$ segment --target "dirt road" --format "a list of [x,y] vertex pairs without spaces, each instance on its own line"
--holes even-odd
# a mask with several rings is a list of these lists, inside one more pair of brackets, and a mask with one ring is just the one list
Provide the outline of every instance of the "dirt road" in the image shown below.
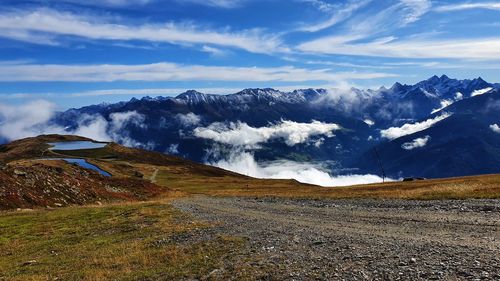
[[294,200],[285,199],[221,198],[199,196],[175,201],[174,206],[201,219],[216,222],[215,234],[244,237],[247,242],[242,250],[229,254],[226,264],[214,271],[210,278],[237,278],[242,269],[254,279],[275,280],[418,280],[439,279],[448,280],[500,280],[500,200],[432,201],[362,200]]

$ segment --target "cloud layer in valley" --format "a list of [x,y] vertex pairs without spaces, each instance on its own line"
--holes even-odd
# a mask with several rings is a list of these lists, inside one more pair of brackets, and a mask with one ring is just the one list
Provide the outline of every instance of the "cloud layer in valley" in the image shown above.
[[323,143],[325,137],[332,137],[335,130],[341,129],[340,125],[315,121],[308,123],[300,123],[283,120],[276,124],[265,127],[254,128],[244,123],[214,123],[207,127],[199,127],[194,130],[194,135],[201,138],[210,139],[216,142],[230,146],[229,152],[222,153],[214,145],[213,152],[215,160],[208,161],[207,164],[254,177],[274,179],[294,179],[301,182],[325,186],[341,186],[381,182],[381,177],[374,175],[344,175],[334,176],[330,175],[327,168],[308,162],[298,162],[287,160],[260,162],[255,159],[252,150],[259,149],[259,145],[274,139],[283,141],[289,146],[294,146],[299,144],[310,143],[318,147]]
[[239,122],[235,123],[231,122],[227,124],[218,122],[212,124],[207,127],[198,127],[193,132],[196,137],[212,140],[216,142],[236,146],[254,147],[259,144],[274,139],[283,139],[285,143],[289,146],[307,142],[311,137],[323,135],[327,137],[333,137],[333,131],[341,129],[339,125],[331,123],[325,123],[317,121],[313,121],[310,123],[299,123],[291,121],[283,120],[276,124],[265,127],[254,128],[245,123]]
[[285,160],[261,163],[257,162],[252,154],[248,152],[244,152],[240,150],[236,150],[226,159],[208,163],[214,166],[240,173],[246,175],[258,178],[277,179],[294,179],[300,182],[324,186],[344,186],[358,184],[364,184],[382,182],[382,178],[378,176],[369,174],[365,175],[350,175],[332,176],[320,166],[309,163],[302,163]]

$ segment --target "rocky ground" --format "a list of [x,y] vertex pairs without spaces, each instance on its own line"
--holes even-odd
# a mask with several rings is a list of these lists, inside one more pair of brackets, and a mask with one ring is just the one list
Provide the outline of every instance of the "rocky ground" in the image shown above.
[[139,178],[115,178],[101,176],[99,173],[60,161],[26,160],[8,163],[7,165],[0,165],[0,210],[6,210],[20,208],[61,207],[71,205],[80,205],[121,201],[134,201],[148,199],[170,191],[166,188],[162,188]]
[[243,249],[228,254],[227,260],[222,267],[211,272],[207,279],[237,279],[239,275],[249,276],[253,279],[270,280],[487,280],[500,280],[500,200],[427,201],[369,200],[308,200],[236,198],[222,198],[198,196],[175,200],[174,206],[200,219],[216,222],[216,227],[188,237],[178,237],[184,242],[210,235],[226,235],[243,237],[246,242]]

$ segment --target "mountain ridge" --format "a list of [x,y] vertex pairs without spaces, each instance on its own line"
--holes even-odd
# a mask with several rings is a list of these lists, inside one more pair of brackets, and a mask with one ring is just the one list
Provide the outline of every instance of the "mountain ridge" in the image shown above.
[[[377,89],[299,89],[287,92],[268,88],[248,88],[232,94],[219,95],[202,93],[195,90],[189,90],[174,97],[153,97],[133,98],[129,101],[112,104],[93,105],[58,113],[53,120],[54,124],[69,128],[77,128],[82,125],[81,116],[100,116],[113,125],[115,114],[133,115],[139,118],[133,122],[124,123],[122,127],[113,130],[112,138],[119,142],[137,145],[161,152],[172,153],[198,162],[211,163],[230,159],[231,155],[240,149],[229,143],[222,143],[216,140],[226,131],[244,130],[233,124],[243,124],[256,131],[271,130],[271,126],[279,126],[285,119],[307,127],[314,121],[338,124],[342,129],[334,132],[335,137],[311,136],[306,133],[304,141],[290,146],[284,144],[279,138],[264,141],[250,151],[257,162],[281,160],[298,161],[305,159],[318,163],[326,163],[329,173],[340,175],[347,171],[363,173],[374,169],[363,168],[363,163],[357,162],[374,147],[388,143],[380,133],[392,127],[399,128],[431,119],[448,110],[452,110],[461,104],[475,108],[489,106],[484,97],[491,97],[493,105],[498,100],[498,84],[489,83],[480,78],[457,80],[441,74],[412,85],[404,85],[397,82],[388,89],[384,87]],[[212,128],[212,137],[206,138],[195,135],[195,128]],[[499,122],[496,109],[482,117],[493,125]],[[290,134],[298,134],[297,129],[290,127],[280,138],[286,138]],[[391,173],[392,177],[411,172],[402,167],[401,171]],[[460,175],[465,169],[458,169],[456,174],[443,171],[446,175]],[[462,102],[466,100],[483,101],[478,105]],[[458,111],[471,111],[463,106]],[[432,176],[429,172],[418,176]],[[404,150],[396,153],[411,153]]]

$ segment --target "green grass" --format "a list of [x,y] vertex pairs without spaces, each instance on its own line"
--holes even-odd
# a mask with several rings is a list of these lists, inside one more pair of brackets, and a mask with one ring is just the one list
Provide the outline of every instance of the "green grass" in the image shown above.
[[197,241],[182,240],[194,231],[212,226],[206,224],[192,221],[190,217],[176,210],[168,204],[157,202],[114,205],[99,207],[70,207],[50,211],[46,210],[0,213],[0,280],[52,280],[56,277],[60,280],[102,280],[117,279],[121,280],[199,278],[205,276],[214,269],[219,268],[227,253],[242,246],[243,240],[237,238],[217,236],[213,238]]

